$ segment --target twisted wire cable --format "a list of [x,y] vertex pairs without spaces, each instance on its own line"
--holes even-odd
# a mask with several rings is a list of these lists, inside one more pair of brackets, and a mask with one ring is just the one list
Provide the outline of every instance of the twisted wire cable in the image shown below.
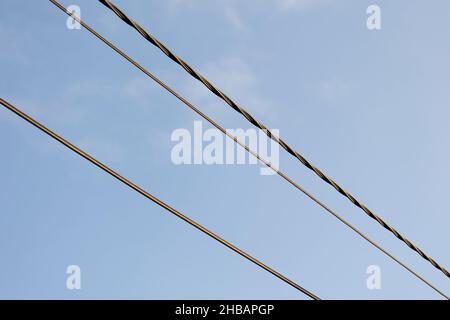
[[155,196],[151,194],[113,170],[87,153],[80,149],[52,131],[31,117],[1,98],[0,99],[0,104],[45,133],[85,159],[112,176],[132,189],[136,191],[145,197],[194,227],[240,255],[278,278],[316,301],[321,299],[309,291],[283,275],[261,262],[257,259],[237,247],[183,214],[172,207]]
[[167,56],[179,65],[192,76],[206,86],[210,91],[223,100],[231,107],[247,119],[252,124],[265,132],[268,137],[277,143],[290,154],[299,160],[305,166],[311,170],[323,180],[334,188],[342,195],[350,200],[353,204],[361,209],[370,217],[376,221],[387,230],[394,234],[400,240],[448,277],[450,277],[450,274],[445,267],[438,263],[429,255],[409,240],[394,228],[377,215],[352,195],[310,162],[298,152],[291,147],[283,140],[275,135],[263,124],[257,120],[243,108],[236,103],[219,89],[212,84],[205,78],[182,59],[176,55],[155,37],[147,32],[137,23],[130,18],[121,10],[108,0],[97,0],[115,13],[121,19],[126,23],[135,29],[146,39],[152,44],[158,48]]
[[450,299],[446,295],[429,282],[415,272],[386,250],[370,239],[364,234],[311,194],[305,190],[286,175],[272,166],[268,161],[263,158],[257,153],[252,150],[246,145],[240,141],[201,111],[163,82],[122,51],[113,44],[99,34],[78,17],[76,15],[69,12],[55,0],[49,0],[58,8],[81,24],[88,31],[115,51],[158,84],[178,99],[192,110],[214,126],[228,137],[255,157],[289,183],[308,197],[356,233],[406,270],[419,279],[446,299]]

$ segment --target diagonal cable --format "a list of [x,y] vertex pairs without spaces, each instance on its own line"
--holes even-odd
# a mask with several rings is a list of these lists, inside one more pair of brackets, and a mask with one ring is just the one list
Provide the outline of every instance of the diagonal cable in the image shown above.
[[189,224],[227,247],[258,266],[285,282],[314,300],[320,300],[320,298],[301,286],[261,262],[252,256],[232,244],[183,214],[172,207],[155,196],[149,193],[129,180],[119,174],[93,157],[69,142],[46,127],[31,117],[4,100],[0,98],[0,104],[45,133],[71,150],[84,158],[99,168],[142,195]]
[[223,100],[236,111],[242,115],[251,123],[258,128],[264,131],[269,138],[276,142],[289,153],[296,158],[309,169],[313,171],[323,180],[332,186],[341,194],[347,198],[355,205],[364,211],[370,217],[375,220],[386,229],[392,233],[400,240],[413,250],[417,252],[421,257],[430,262],[433,266],[441,271],[449,278],[450,274],[445,267],[435,261],[432,257],[427,254],[372,211],[352,195],[310,162],[280,138],[270,132],[265,125],[257,120],[243,108],[236,103],[219,89],[212,84],[183,60],[176,55],[155,37],[147,32],[138,24],[130,18],[120,9],[108,0],[98,0],[108,8],[112,10],[116,15],[129,25],[138,31],[142,36],[159,49],[172,60],[181,66],[192,76],[202,83],[212,92]]
[[264,164],[275,172],[281,177],[316,203],[349,228],[386,255],[401,266],[406,270],[419,279],[445,298],[449,299],[446,295],[391,254],[386,250],[373,241],[360,231],[327,206],[292,180],[286,175],[272,166],[268,161],[261,157],[247,146],[219,125],[197,108],[167,85],[118,48],[113,44],[99,34],[77,16],[69,12],[55,0],[49,0],[62,11],[77,21],[88,31],[115,51],[158,84],[178,99],[188,107],[214,126],[228,137],[234,141],[248,152],[254,156]]

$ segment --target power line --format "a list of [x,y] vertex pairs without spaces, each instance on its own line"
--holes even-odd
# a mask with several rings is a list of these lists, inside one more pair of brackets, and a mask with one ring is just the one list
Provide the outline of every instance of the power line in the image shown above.
[[159,49],[172,60],[178,64],[192,76],[206,86],[210,91],[223,100],[236,111],[242,115],[251,123],[255,126],[264,131],[269,138],[276,142],[289,153],[296,158],[309,169],[313,171],[323,180],[332,186],[341,194],[347,198],[355,205],[364,211],[370,217],[375,220],[386,229],[392,233],[409,247],[418,253],[421,257],[430,262],[433,266],[441,271],[448,277],[450,277],[450,273],[441,265],[437,263],[434,259],[423,251],[381,218],[373,212],[342,187],[316,167],[299,153],[291,147],[279,137],[273,135],[267,127],[257,120],[244,109],[211,83],[199,73],[169,49],[155,37],[144,30],[141,26],[131,19],[122,11],[108,0],[98,0],[104,5],[111,10],[120,18],[129,25],[138,31],[142,36]]
[[61,10],[81,24],[84,28],[119,54],[128,61],[162,87],[211,124],[227,136],[238,144],[268,167],[275,171],[277,174],[320,206],[364,239],[416,277],[445,298],[449,299],[446,295],[429,282],[403,263],[398,259],[372,240],[359,230],[344,219],[330,208],[308,192],[282,172],[276,169],[267,161],[261,157],[247,146],[241,142],[218,124],[201,111],[163,82],[118,48],[113,44],[99,34],[78,17],[67,10],[55,0],[48,0],[51,2]]
[[261,262],[255,258],[214,233],[188,217],[184,215],[169,205],[130,181],[93,157],[69,142],[46,127],[31,117],[1,98],[0,99],[0,104],[45,133],[85,159],[126,185],[163,208],[209,236],[263,269],[285,282],[314,300],[320,300],[320,298],[301,286]]

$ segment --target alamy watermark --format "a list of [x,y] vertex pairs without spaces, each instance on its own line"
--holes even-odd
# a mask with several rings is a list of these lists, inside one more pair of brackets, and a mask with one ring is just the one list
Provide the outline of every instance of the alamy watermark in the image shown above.
[[381,268],[377,265],[371,265],[367,267],[366,272],[369,276],[366,281],[366,285],[369,290],[381,290]]
[[[177,143],[172,147],[171,154],[171,159],[174,164],[179,165],[198,165],[202,164],[211,165],[242,165],[246,164],[255,165],[259,162],[257,158],[249,153],[242,147],[237,145],[232,139],[225,136],[220,130],[213,128],[203,130],[203,125],[202,121],[194,121],[192,132],[184,128],[175,129],[171,135],[171,141]],[[279,145],[274,141],[270,139],[264,131],[255,129],[227,129],[226,132],[248,147],[271,165],[275,169],[273,170],[261,162],[260,175],[274,175],[279,169]],[[279,136],[279,130],[270,130],[271,134],[277,137]]]
[[[68,17],[66,21],[66,25],[69,30],[79,30],[81,29],[81,25],[77,20],[72,17]],[[81,19],[81,8],[77,5],[73,4],[67,7],[67,11],[73,15],[74,15]]]
[[77,265],[71,265],[67,267],[66,272],[69,275],[66,280],[66,288],[70,290],[81,290],[81,268]]
[[369,15],[366,22],[366,25],[369,30],[381,30],[382,26],[381,21],[381,8],[377,5],[371,5],[367,8],[366,13]]

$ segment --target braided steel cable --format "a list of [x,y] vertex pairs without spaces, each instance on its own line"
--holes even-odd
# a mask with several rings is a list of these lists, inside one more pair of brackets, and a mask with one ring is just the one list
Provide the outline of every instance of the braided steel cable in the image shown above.
[[305,166],[334,188],[342,195],[350,200],[353,204],[361,209],[370,217],[378,222],[379,224],[392,233],[400,240],[448,277],[450,277],[450,274],[445,267],[438,263],[430,256],[409,240],[394,228],[377,215],[352,195],[310,162],[298,152],[291,147],[283,140],[270,132],[266,126],[257,120],[243,108],[236,103],[218,88],[213,85],[205,78],[182,59],[176,55],[155,37],[147,32],[138,24],[130,18],[121,10],[108,0],[97,0],[115,13],[121,19],[126,23],[138,31],[141,35],[189,73],[192,76],[206,86],[210,91],[223,100],[236,111],[242,115],[252,124],[265,132],[268,137],[277,143],[290,154],[299,160]]
[[151,194],[113,170],[87,153],[80,149],[52,131],[31,117],[1,98],[0,99],[0,104],[45,133],[85,159],[126,185],[163,208],[189,224],[214,239],[253,263],[285,282],[314,300],[321,300],[321,299],[309,291],[288,278],[269,267],[255,258],[196,222],[175,209],[155,196]]
[[446,299],[450,299],[446,295],[398,259],[383,248],[373,241],[360,231],[311,194],[305,190],[286,175],[272,166],[268,161],[264,159],[257,153],[252,150],[246,145],[238,140],[238,139],[223,128],[201,111],[163,82],[118,48],[99,34],[78,17],[76,15],[69,12],[55,0],[49,0],[62,11],[77,21],[88,31],[115,51],[158,84],[178,99],[192,110],[214,126],[228,137],[271,169],[293,186],[300,191],[352,230],[383,253],[401,266],[406,270],[419,279]]

